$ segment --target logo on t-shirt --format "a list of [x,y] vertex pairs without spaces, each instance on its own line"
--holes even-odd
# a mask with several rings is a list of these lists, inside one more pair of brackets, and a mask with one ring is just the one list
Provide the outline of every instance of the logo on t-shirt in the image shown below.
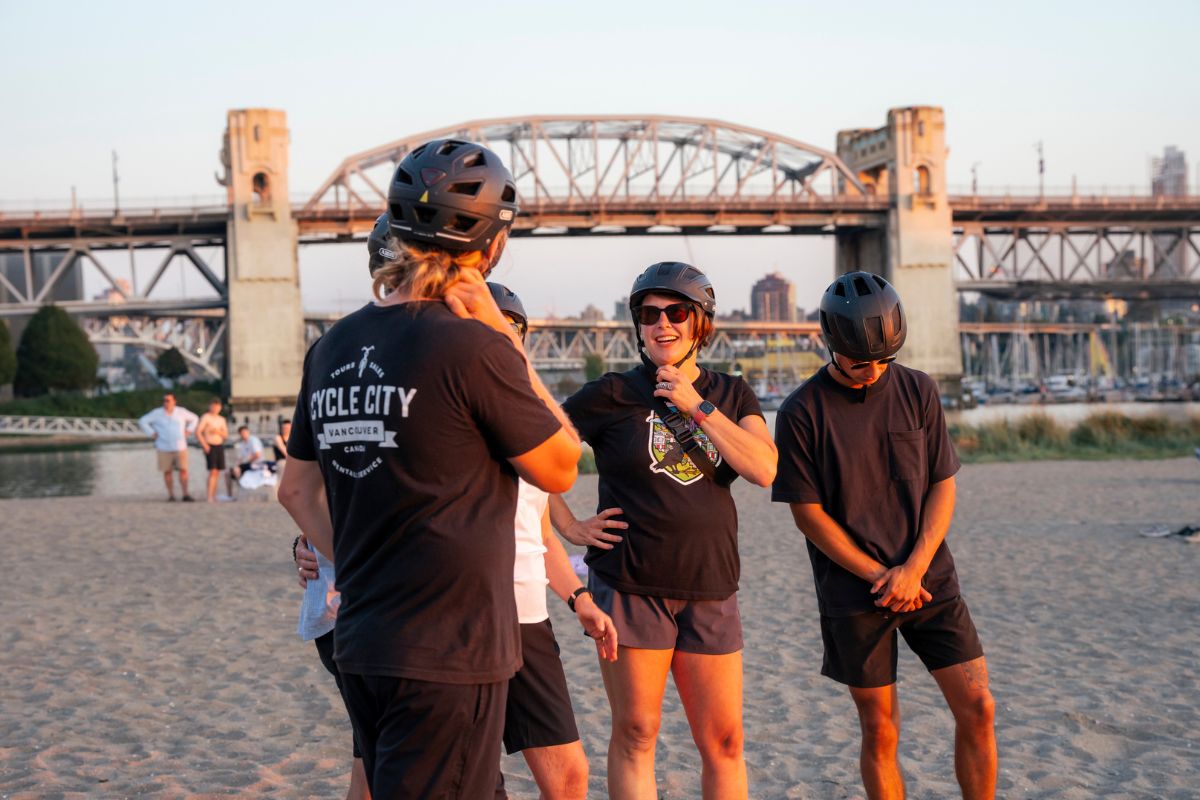
[[[667,475],[682,485],[687,485],[701,478],[703,474],[679,444],[669,429],[656,413],[652,413],[645,419],[650,425],[649,431],[648,450],[652,460],[649,465],[651,472]],[[692,430],[695,439],[704,449],[709,458],[718,466],[721,462],[721,457],[717,449],[709,440],[706,434],[689,419],[687,423]]]
[[408,418],[411,404],[418,390],[379,382],[385,375],[385,370],[369,357],[375,346],[361,347],[361,357],[346,363],[331,371],[321,385],[309,394],[309,409],[320,450],[329,452],[329,464],[340,473],[356,479],[369,475],[384,462],[380,448],[395,448],[397,430],[388,430],[388,423]]

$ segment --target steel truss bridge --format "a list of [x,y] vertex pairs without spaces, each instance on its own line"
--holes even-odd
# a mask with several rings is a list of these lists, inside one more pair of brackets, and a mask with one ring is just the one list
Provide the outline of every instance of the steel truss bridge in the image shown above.
[[[659,116],[581,116],[565,115],[479,120],[413,135],[345,158],[312,196],[291,205],[302,245],[363,240],[385,205],[388,182],[396,165],[413,146],[432,138],[452,136],[486,143],[505,157],[516,178],[522,211],[513,228],[516,236],[656,234],[716,235],[761,234],[838,235],[887,228],[891,199],[873,194],[835,153],[786,136],[717,120]],[[27,316],[48,300],[72,270],[88,270],[110,289],[104,300],[68,300],[58,303],[81,318],[95,342],[161,348],[176,346],[203,375],[221,375],[228,295],[223,266],[231,211],[228,205],[193,203],[123,208],[48,208],[0,213],[0,316]],[[1200,199],[1074,195],[1037,197],[950,195],[951,216],[957,289],[1011,297],[1196,297],[1200,292]],[[598,352],[614,365],[633,362],[632,344],[621,329],[556,322],[535,329],[530,345],[540,363],[576,363],[588,352]],[[101,254],[114,251],[157,252],[157,266],[139,286],[122,283]],[[179,299],[160,279],[176,263],[204,287],[206,297]],[[714,362],[741,346],[733,335],[710,348]],[[746,337],[767,336],[760,327],[743,331]],[[206,258],[204,248],[216,248],[222,258]],[[20,269],[4,268],[19,258]],[[798,328],[792,335],[813,339]]]

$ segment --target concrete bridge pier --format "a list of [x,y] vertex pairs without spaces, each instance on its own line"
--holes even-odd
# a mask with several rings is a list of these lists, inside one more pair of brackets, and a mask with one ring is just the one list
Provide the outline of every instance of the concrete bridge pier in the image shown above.
[[889,198],[887,231],[863,231],[837,235],[836,266],[839,275],[859,268],[883,275],[895,285],[904,300],[909,329],[906,345],[900,355],[901,362],[935,376],[944,394],[955,399],[961,395],[962,360],[958,332],[958,300],[954,282],[952,218],[946,187],[945,170],[946,154],[943,111],[940,107],[920,106],[889,110],[887,126],[877,129],[839,131],[836,153],[871,193]]
[[217,178],[227,188],[229,208],[227,251],[228,331],[228,373],[231,403],[241,417],[249,412],[290,414],[299,389],[304,351],[304,322],[299,284],[297,224],[292,217],[288,191],[289,132],[284,111],[261,109],[241,109],[228,112],[222,159],[226,174]]

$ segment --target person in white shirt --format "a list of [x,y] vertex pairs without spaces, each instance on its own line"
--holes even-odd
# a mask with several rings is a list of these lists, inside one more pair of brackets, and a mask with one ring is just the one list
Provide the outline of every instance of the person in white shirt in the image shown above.
[[259,468],[263,458],[263,445],[260,439],[252,435],[247,425],[243,425],[238,428],[239,439],[235,446],[236,448],[237,464],[229,470],[227,477],[227,493],[233,496],[233,484],[241,478],[247,471]]
[[168,501],[176,501],[171,471],[178,469],[183,502],[193,501],[188,489],[187,437],[195,431],[198,421],[197,414],[177,405],[173,392],[164,394],[162,406],[151,411],[140,418],[138,422],[140,428],[153,439],[156,452],[158,468],[162,473],[168,494]]

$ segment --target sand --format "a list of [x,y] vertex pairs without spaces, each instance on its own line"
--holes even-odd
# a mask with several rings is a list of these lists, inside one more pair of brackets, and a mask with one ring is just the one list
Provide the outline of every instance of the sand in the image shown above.
[[[299,596],[288,551],[294,532],[283,510],[271,503],[169,504],[150,493],[140,497],[0,500],[0,547],[5,563],[0,600],[6,622],[0,642],[0,798],[159,796],[343,797],[349,763],[349,728],[339,699],[313,648],[293,634]],[[963,586],[988,654],[997,704],[1001,798],[1194,798],[1200,790],[1200,580],[1200,546],[1136,535],[1144,527],[1200,522],[1200,465],[1192,458],[1154,462],[1048,463],[968,466],[960,475],[960,502],[951,538]],[[808,560],[785,507],[770,504],[767,491],[740,484],[743,568],[741,606],[746,628],[746,755],[754,798],[861,798],[857,768],[857,727],[846,691],[819,675],[821,647]],[[900,691],[904,722],[901,753],[911,798],[954,798],[951,720],[930,677],[902,645]],[[592,774],[590,796],[603,798],[608,712],[592,648],[559,603],[551,603]],[[699,762],[673,687],[669,684],[658,754],[659,792],[666,798],[699,798]],[[503,759],[512,798],[537,797],[521,759]],[[595,503],[595,478],[583,477],[569,499],[581,514]],[[158,491],[149,461],[145,491]]]

